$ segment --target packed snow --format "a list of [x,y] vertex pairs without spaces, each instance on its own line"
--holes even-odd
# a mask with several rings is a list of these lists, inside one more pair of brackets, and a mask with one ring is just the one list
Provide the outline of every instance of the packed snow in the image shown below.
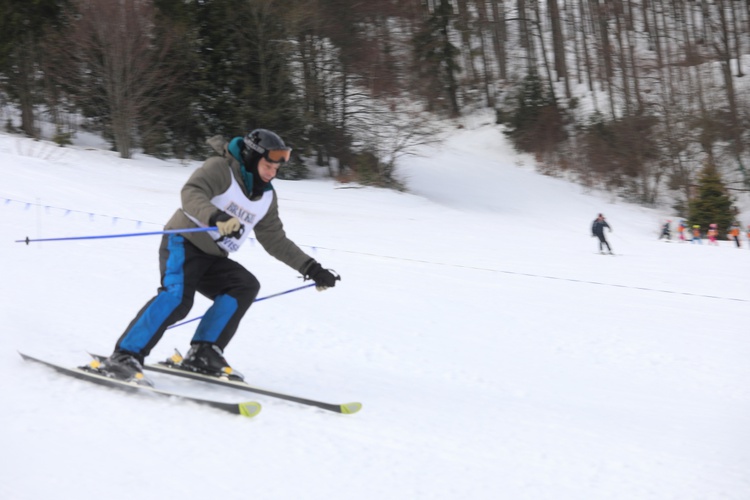
[[[158,387],[221,401],[260,400],[264,410],[253,420],[188,403],[117,391],[70,378],[20,358],[19,351],[73,367],[89,362],[87,351],[108,354],[126,325],[158,288],[157,236],[23,244],[14,240],[158,231],[178,206],[180,187],[201,162],[164,161],[141,155],[125,161],[96,141],[79,137],[75,146],[61,148],[49,142],[0,133],[0,207],[3,223],[0,300],[2,322],[0,443],[0,498],[10,500],[101,498],[326,499],[729,499],[750,499],[750,343],[746,329],[750,302],[750,245],[743,233],[742,247],[658,240],[660,224],[674,214],[622,203],[615,197],[536,173],[529,158],[513,153],[497,126],[474,124],[452,134],[443,144],[402,160],[399,171],[408,192],[340,184],[328,178],[274,182],[287,234],[313,257],[342,276],[339,286],[321,293],[311,287],[254,304],[225,354],[253,385],[336,403],[360,401],[364,409],[355,415],[344,415],[152,373]],[[299,274],[271,257],[256,243],[233,255],[262,281],[261,297],[301,286]],[[196,322],[169,330],[149,358],[152,363],[188,347]],[[589,227],[600,211],[614,229],[607,235],[616,255],[601,255]],[[188,319],[202,315],[210,303],[199,297]],[[750,224],[748,200],[739,200],[744,225]]]

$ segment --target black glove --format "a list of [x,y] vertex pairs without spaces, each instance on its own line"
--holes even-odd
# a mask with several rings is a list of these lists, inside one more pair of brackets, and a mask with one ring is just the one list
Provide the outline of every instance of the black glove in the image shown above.
[[245,226],[240,223],[239,219],[222,211],[219,211],[212,215],[209,221],[209,226],[216,226],[223,239],[224,237],[239,238],[242,234]]
[[310,264],[306,266],[306,270],[304,274],[304,280],[314,280],[317,291],[322,291],[328,288],[335,286],[336,281],[342,279],[333,270],[325,269],[316,261],[312,260]]

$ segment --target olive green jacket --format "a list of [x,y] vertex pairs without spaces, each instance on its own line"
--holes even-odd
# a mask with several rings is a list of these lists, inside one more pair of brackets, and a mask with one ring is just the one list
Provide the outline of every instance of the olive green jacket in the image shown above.
[[[186,214],[186,212],[205,226],[209,226],[209,220],[219,209],[210,202],[212,198],[226,191],[230,186],[233,175],[247,197],[251,196],[242,179],[239,162],[227,149],[228,143],[220,136],[215,136],[207,141],[221,156],[215,156],[206,160],[203,165],[194,172],[181,190],[182,207],[176,211],[166,225],[165,230],[198,227]],[[268,253],[304,275],[307,267],[314,261],[286,236],[278,211],[278,199],[274,189],[271,204],[267,213],[253,228],[257,240]],[[205,253],[218,256],[228,256],[227,252],[220,248],[206,232],[183,233],[181,235]]]

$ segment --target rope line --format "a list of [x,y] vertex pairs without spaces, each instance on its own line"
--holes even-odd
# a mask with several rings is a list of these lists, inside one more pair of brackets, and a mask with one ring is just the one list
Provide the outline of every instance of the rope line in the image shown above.
[[90,222],[94,217],[98,217],[111,219],[113,224],[115,224],[119,221],[135,222],[138,227],[142,224],[146,224],[158,226],[163,226],[164,224],[116,216],[66,208],[41,203],[18,200],[6,197],[0,197],[0,202],[4,205],[9,205],[12,203],[17,203],[24,206],[25,211],[33,207],[39,207],[45,209],[45,211],[54,210],[60,211],[64,217],[73,214],[80,214],[88,216]]
[[[440,266],[512,275],[571,282],[594,285],[671,294],[702,298],[740,302],[750,302],[750,299],[686,292],[612,283],[603,282],[521,272],[451,263],[439,262],[426,260],[392,256],[348,250],[309,245],[300,245],[298,246],[309,248],[316,252],[320,249],[329,251],[346,253],[371,257]],[[90,219],[97,217],[111,218],[115,224],[118,220],[125,220],[141,224],[164,225],[155,223],[70,209],[37,203],[17,200],[5,197],[0,197],[0,203],[8,205],[14,202],[25,206],[27,210],[33,205],[47,209],[61,210],[66,215],[73,213],[88,215]]]
[[600,282],[596,281],[537,274],[467,265],[451,263],[438,262],[419,259],[407,258],[382,255],[370,253],[335,249],[318,246],[316,249],[320,249],[387,259],[450,267],[520,276],[571,282],[637,290],[681,295],[694,297],[743,302],[750,302],[750,299],[686,292],[612,283]]

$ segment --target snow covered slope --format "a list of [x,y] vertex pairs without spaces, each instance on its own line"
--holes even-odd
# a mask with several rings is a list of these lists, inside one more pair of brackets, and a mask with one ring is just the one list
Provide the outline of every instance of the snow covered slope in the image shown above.
[[[726,242],[717,247],[656,241],[663,214],[585,193],[579,186],[535,174],[527,161],[512,153],[495,127],[485,126],[459,132],[437,150],[405,161],[402,169],[410,194],[370,188],[346,189],[330,180],[274,181],[287,234],[318,260],[342,274],[340,286],[322,293],[308,289],[254,304],[225,355],[254,384],[333,402],[361,401],[365,408],[357,415],[338,415],[259,397],[265,408],[253,421],[184,403],[125,394],[64,377],[21,360],[17,350],[71,365],[86,363],[86,351],[107,353],[137,310],[154,294],[158,285],[157,236],[22,245],[14,239],[157,231],[179,204],[179,189],[197,165],[142,157],[127,161],[101,149],[66,147],[0,133],[0,212],[2,216],[0,314],[2,320],[0,444],[0,498],[11,500],[107,498],[325,499],[335,497],[366,499],[750,499],[750,347],[746,326],[750,303],[750,251],[746,240],[739,251]],[[300,286],[299,276],[254,245],[235,256],[261,279],[263,296]],[[227,390],[153,375],[159,387],[226,401],[248,399]],[[169,330],[150,358],[153,362],[187,346],[196,323]],[[608,236],[617,256],[599,256],[589,224],[602,211],[615,231]],[[202,315],[209,302],[198,299],[189,318]]]

